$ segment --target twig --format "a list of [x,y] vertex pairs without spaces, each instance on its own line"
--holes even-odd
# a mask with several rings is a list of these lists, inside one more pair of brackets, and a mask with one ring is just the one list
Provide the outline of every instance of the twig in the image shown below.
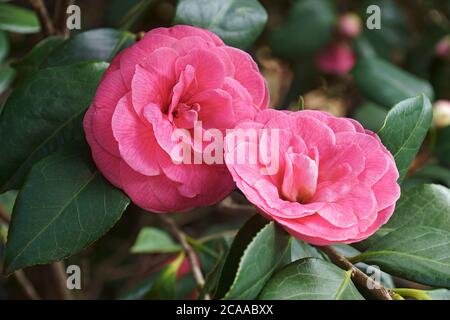
[[21,270],[19,270],[14,272],[14,276],[19,284],[22,288],[27,296],[32,300],[41,300],[41,299],[33,285],[26,276],[24,272]]
[[[185,233],[179,229],[174,220],[163,214],[159,215],[162,220],[169,228],[171,232],[177,239],[181,245],[184,251],[187,256],[191,266],[194,278],[200,288],[203,288],[205,284],[205,280],[196,256],[194,250],[188,242]],[[205,294],[205,300],[211,300],[209,294]]]
[[55,29],[52,21],[45,6],[45,5],[42,0],[29,0],[31,5],[36,13],[41,23],[42,29],[43,32],[45,36],[50,36],[55,34]]
[[368,276],[356,267],[348,260],[331,247],[328,246],[318,247],[318,248],[328,255],[333,262],[340,267],[346,270],[352,270],[352,279],[361,286],[367,289],[376,299],[381,300],[393,300],[393,293],[388,289],[382,286],[377,282]]
[[74,4],[74,0],[57,0],[55,4],[54,14],[53,19],[56,32],[60,33],[63,37],[67,38],[69,36],[70,32],[67,27],[66,21],[67,19],[67,9],[70,5]]
[[74,300],[70,291],[67,287],[67,278],[65,270],[65,266],[63,261],[59,261],[51,264],[51,268],[53,272],[53,274],[57,283],[58,289],[60,293],[64,300]]

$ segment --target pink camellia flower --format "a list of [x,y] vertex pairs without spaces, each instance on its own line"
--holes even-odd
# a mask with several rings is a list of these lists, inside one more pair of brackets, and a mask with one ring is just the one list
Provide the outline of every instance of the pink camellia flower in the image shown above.
[[[383,145],[377,135],[364,129],[356,120],[335,117],[320,111],[283,112],[274,110],[265,110],[260,113],[253,122],[241,122],[226,138],[226,163],[237,185],[250,201],[259,208],[263,215],[276,221],[295,237],[316,245],[326,245],[336,243],[350,243],[360,241],[371,235],[390,218],[400,194],[400,188],[396,181],[399,176],[393,157]],[[241,160],[248,157],[251,152],[257,151],[257,160],[250,164]],[[259,133],[257,139],[242,138],[242,132],[255,132]],[[277,170],[273,170],[273,163],[279,164]],[[271,139],[274,135],[279,139]]]
[[344,75],[348,73],[352,68],[356,62],[356,58],[354,52],[348,44],[344,42],[338,42],[330,45],[325,48],[322,52],[318,53],[315,59],[316,63],[318,67],[321,71],[326,73]]
[[170,28],[158,28],[150,31],[138,42],[115,57],[100,83],[93,101],[84,118],[84,127],[94,160],[99,169],[112,184],[124,190],[137,205],[149,211],[158,212],[180,211],[212,204],[224,198],[235,186],[225,164],[177,164],[171,156],[174,146],[180,141],[173,141],[172,136],[176,129],[193,130],[195,124],[200,121],[203,129],[216,128],[223,131],[234,126],[237,121],[252,119],[256,113],[268,106],[268,92],[265,81],[260,74],[257,65],[247,53],[225,45],[215,34],[203,29],[187,26],[177,26]]

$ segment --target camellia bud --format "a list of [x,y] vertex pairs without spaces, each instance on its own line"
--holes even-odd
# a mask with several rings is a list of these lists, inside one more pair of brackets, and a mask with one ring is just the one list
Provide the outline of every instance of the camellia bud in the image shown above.
[[433,121],[434,125],[438,128],[442,128],[446,127],[450,125],[450,101],[446,100],[439,100],[437,101],[436,101],[433,107]]
[[322,51],[317,54],[315,58],[316,63],[319,69],[323,72],[331,74],[335,74],[344,75],[348,73],[356,62],[356,57],[352,49],[347,43],[343,42],[339,42],[337,43],[333,43],[328,46]]
[[450,35],[448,35],[444,37],[436,44],[435,49],[435,55],[441,58],[446,59],[450,58]]
[[361,33],[362,29],[362,22],[360,17],[355,13],[348,13],[339,17],[338,22],[337,28],[340,35],[347,38],[352,39],[356,37]]

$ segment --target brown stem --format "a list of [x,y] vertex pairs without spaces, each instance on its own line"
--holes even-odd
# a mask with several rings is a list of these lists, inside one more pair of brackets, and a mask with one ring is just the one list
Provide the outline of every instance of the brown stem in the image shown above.
[[66,21],[67,19],[67,9],[70,5],[74,4],[74,0],[57,0],[55,4],[54,15],[54,19],[53,19],[56,30],[59,33],[64,37],[66,38],[69,36],[70,32],[67,27]]
[[51,268],[53,272],[53,274],[57,284],[57,287],[60,293],[64,300],[72,300],[73,298],[71,292],[67,287],[67,278],[65,270],[65,266],[63,261],[59,261],[51,264]]
[[[181,245],[184,251],[187,256],[191,266],[194,278],[199,287],[203,288],[205,284],[205,280],[203,275],[194,250],[188,242],[185,233],[179,229],[174,220],[163,214],[159,215],[163,222],[167,225],[171,232],[177,239]],[[205,294],[205,300],[210,300],[209,294]]]
[[333,262],[340,267],[346,270],[352,270],[352,280],[354,281],[362,287],[367,289],[367,292],[370,292],[376,299],[381,300],[393,300],[393,293],[388,289],[382,286],[377,282],[368,276],[356,267],[346,258],[331,247],[328,246],[318,247],[318,248],[328,255]]
[[25,294],[32,300],[41,300],[41,299],[33,285],[22,270],[19,270],[14,272],[14,276],[17,281],[24,291]]
[[45,36],[50,36],[55,34],[55,29],[52,21],[44,4],[42,0],[29,0],[31,5],[36,13],[40,21],[42,28],[42,30]]

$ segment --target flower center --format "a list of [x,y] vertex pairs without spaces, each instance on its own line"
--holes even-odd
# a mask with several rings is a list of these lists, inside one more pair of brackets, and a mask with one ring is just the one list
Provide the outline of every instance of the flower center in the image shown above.
[[184,103],[179,103],[176,108],[172,112],[173,122],[178,128],[191,129],[195,126],[195,123],[198,119],[198,114],[200,110],[200,106],[197,102],[190,106]]
[[282,197],[288,201],[306,203],[311,199],[315,192],[317,187],[318,169],[317,161],[310,158],[308,155],[295,153],[290,149],[286,155],[283,181],[280,192]]

